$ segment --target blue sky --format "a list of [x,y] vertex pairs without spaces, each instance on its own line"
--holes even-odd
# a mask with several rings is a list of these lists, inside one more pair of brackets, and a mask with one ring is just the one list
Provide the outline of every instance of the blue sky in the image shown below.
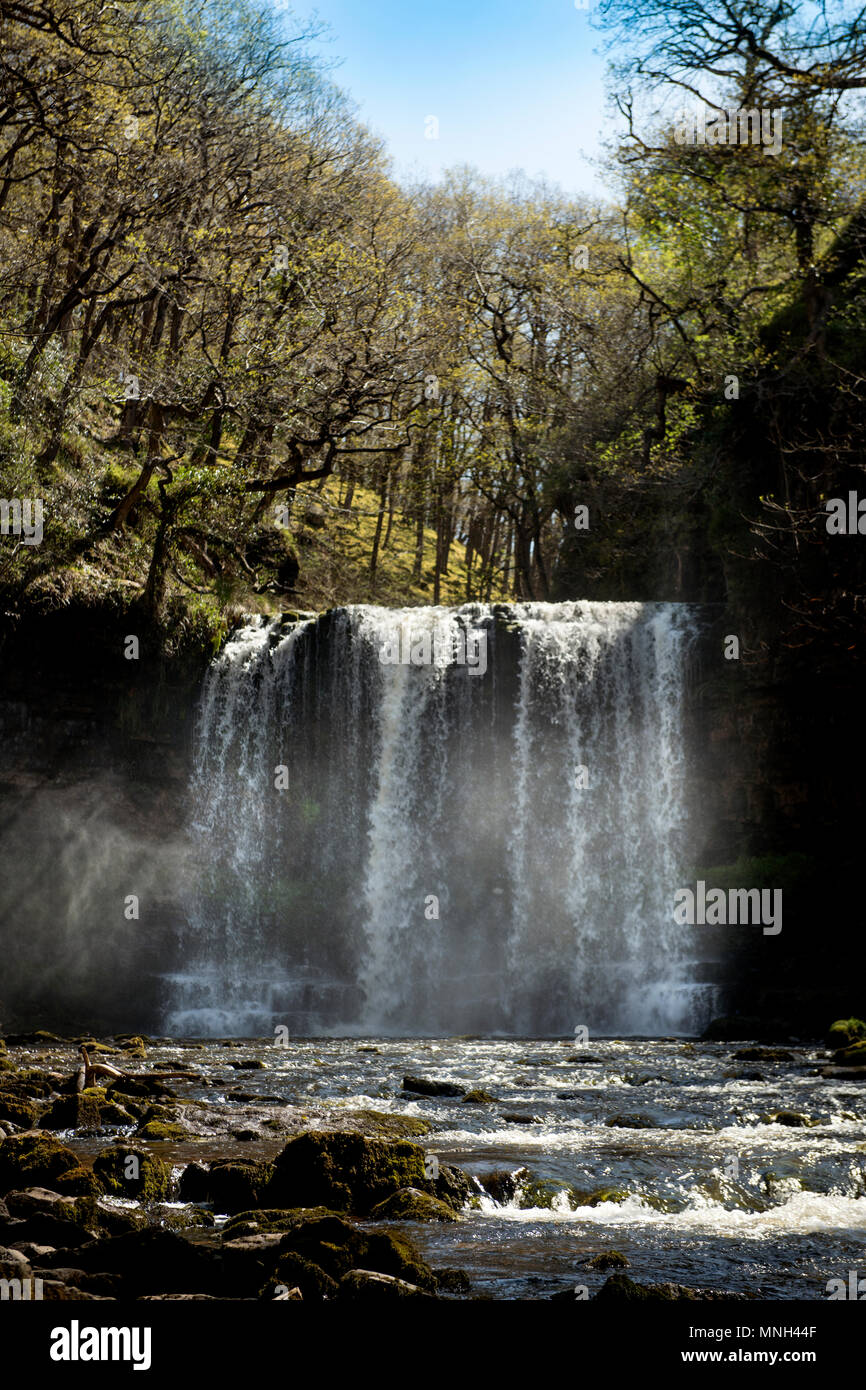
[[[569,194],[602,192],[601,177],[588,161],[597,154],[605,119],[604,78],[606,61],[601,52],[601,36],[590,24],[591,9],[577,9],[573,0],[316,0],[292,0],[292,8],[300,20],[314,13],[331,27],[332,41],[320,47],[327,57],[342,60],[332,75],[354,97],[364,122],[385,139],[399,176],[414,172],[433,177],[449,166],[466,162],[493,176],[521,167],[530,175],[544,174]],[[435,130],[428,117],[438,119],[438,138],[425,138],[425,130]]]

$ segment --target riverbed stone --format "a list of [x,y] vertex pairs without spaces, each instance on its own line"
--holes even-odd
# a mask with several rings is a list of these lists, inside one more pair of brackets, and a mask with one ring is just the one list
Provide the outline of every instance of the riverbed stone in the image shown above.
[[354,1211],[362,1215],[401,1188],[414,1187],[429,1191],[431,1186],[425,1175],[426,1154],[423,1148],[409,1141],[388,1142],[370,1138],[355,1132],[313,1131],[301,1135],[289,1142],[275,1160],[272,1179],[264,1195],[269,1206],[284,1207],[323,1205],[339,1211]]

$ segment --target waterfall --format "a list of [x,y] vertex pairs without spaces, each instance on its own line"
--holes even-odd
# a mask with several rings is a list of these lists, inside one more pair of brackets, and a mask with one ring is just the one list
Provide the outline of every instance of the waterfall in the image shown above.
[[693,938],[672,920],[673,895],[690,860],[685,713],[686,672],[699,624],[688,604],[574,603],[391,609],[352,605],[294,625],[258,618],[234,633],[206,676],[197,723],[190,801],[195,866],[177,969],[166,981],[168,1034],[265,1036],[282,1024],[292,1033],[450,1034],[472,1032],[561,1035],[585,1025],[592,1034],[692,1031],[704,1021],[706,1001],[696,983]]

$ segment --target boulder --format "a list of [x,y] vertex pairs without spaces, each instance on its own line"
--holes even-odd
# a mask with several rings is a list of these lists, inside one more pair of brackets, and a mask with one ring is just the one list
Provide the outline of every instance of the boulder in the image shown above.
[[99,1129],[102,1124],[102,1108],[105,1103],[106,1092],[100,1088],[92,1088],[59,1098],[42,1117],[41,1122],[43,1128],[53,1130]]
[[[331,1278],[338,1281],[353,1268],[362,1267],[403,1279],[429,1291],[435,1291],[436,1277],[411,1242],[390,1232],[364,1232],[340,1217],[328,1216],[301,1223],[282,1238],[282,1251],[296,1255],[320,1268]],[[281,1277],[282,1264],[278,1262],[276,1269],[277,1278]]]
[[263,1198],[272,1207],[323,1206],[339,1211],[353,1211],[363,1215],[393,1193],[407,1186],[430,1192],[431,1186],[425,1175],[426,1154],[420,1146],[408,1141],[389,1142],[369,1138],[356,1132],[309,1131],[290,1141],[274,1161],[272,1178]]
[[247,1159],[213,1161],[208,1172],[208,1200],[212,1202],[215,1213],[231,1215],[258,1206],[262,1201],[272,1177],[272,1168],[270,1164]]
[[866,1039],[854,1042],[850,1045],[835,1052],[832,1058],[833,1065],[839,1067],[861,1067],[866,1066]]
[[342,1277],[337,1290],[336,1298],[341,1301],[389,1301],[396,1298],[413,1297],[429,1298],[435,1296],[425,1292],[417,1286],[395,1277],[377,1272],[363,1269],[354,1269]]
[[453,1223],[459,1219],[451,1205],[411,1187],[402,1189],[375,1206],[369,1214],[370,1219],[376,1221],[417,1222],[443,1221]]
[[0,1194],[5,1194],[8,1190],[40,1186],[55,1190],[60,1176],[80,1167],[79,1158],[55,1138],[46,1134],[37,1132],[10,1136],[0,1142]]
[[37,1116],[37,1109],[32,1103],[6,1091],[0,1091],[0,1121],[25,1129],[29,1129],[35,1125]]
[[93,1171],[106,1194],[147,1202],[167,1200],[170,1195],[171,1185],[170,1169],[158,1158],[143,1150],[117,1145],[101,1151],[94,1160]]
[[467,1093],[465,1088],[450,1082],[407,1075],[403,1077],[402,1090],[406,1092],[436,1097],[462,1097]]
[[614,1115],[605,1121],[607,1127],[636,1129],[647,1128],[658,1128],[656,1122],[650,1118],[636,1113]]

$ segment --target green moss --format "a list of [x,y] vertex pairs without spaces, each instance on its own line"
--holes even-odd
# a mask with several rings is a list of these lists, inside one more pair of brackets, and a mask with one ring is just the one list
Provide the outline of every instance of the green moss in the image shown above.
[[145,1151],[118,1145],[101,1151],[94,1161],[94,1173],[101,1183],[105,1192],[111,1195],[150,1202],[166,1200],[170,1194],[170,1170],[161,1160]]
[[369,1215],[371,1220],[378,1221],[457,1222],[459,1218],[451,1206],[436,1198],[412,1188],[407,1188],[393,1194],[374,1207]]
[[340,1214],[324,1207],[307,1208],[309,1207],[290,1209],[254,1209],[238,1213],[230,1218],[222,1227],[221,1234],[224,1240],[236,1239],[247,1235],[290,1231],[303,1223]]
[[23,1128],[30,1128],[35,1124],[37,1114],[36,1107],[25,1100],[0,1092],[0,1125],[4,1121],[8,1121]]
[[290,1141],[275,1161],[272,1181],[262,1199],[272,1206],[289,1207],[323,1205],[338,1211],[354,1210],[362,1214],[401,1188],[414,1187],[430,1192],[434,1190],[425,1173],[426,1152],[419,1146],[407,1141],[388,1142],[369,1138],[357,1132],[329,1132],[311,1131]]
[[462,1104],[486,1104],[495,1102],[495,1098],[482,1088],[477,1088],[467,1091],[463,1098]]
[[78,1157],[51,1135],[18,1135],[8,1137],[0,1142],[0,1194],[13,1189],[40,1186],[57,1190],[57,1181],[61,1175],[79,1167]]
[[582,1191],[578,1189],[571,1189],[569,1196],[570,1205],[575,1209],[580,1206],[595,1207],[608,1202],[617,1203],[623,1202],[631,1195],[627,1189],[608,1187],[596,1189],[592,1191]]
[[860,1018],[852,1018],[835,1021],[829,1028],[827,1038],[827,1045],[832,1048],[840,1050],[844,1049],[860,1040],[866,1040],[866,1024]]
[[54,1184],[56,1190],[64,1195],[84,1198],[102,1195],[102,1185],[91,1169],[78,1165],[61,1175]]
[[42,1117],[41,1123],[44,1128],[53,1130],[78,1129],[97,1129],[101,1127],[102,1119],[102,1105],[105,1100],[105,1091],[99,1088],[91,1088],[79,1093],[59,1098]]
[[166,1141],[171,1140],[177,1141],[191,1138],[188,1131],[180,1124],[153,1120],[138,1127],[136,1133],[137,1137],[148,1140]]

